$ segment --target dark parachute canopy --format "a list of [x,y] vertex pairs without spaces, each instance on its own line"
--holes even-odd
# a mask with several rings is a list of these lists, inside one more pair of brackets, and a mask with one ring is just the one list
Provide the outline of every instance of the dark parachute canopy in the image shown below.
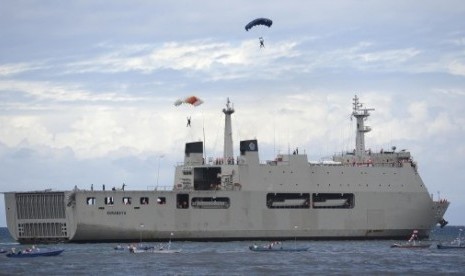
[[271,27],[272,23],[273,23],[272,20],[271,20],[267,18],[259,18],[255,19],[250,22],[245,26],[245,30],[248,31],[253,27],[257,25],[264,25],[268,27]]

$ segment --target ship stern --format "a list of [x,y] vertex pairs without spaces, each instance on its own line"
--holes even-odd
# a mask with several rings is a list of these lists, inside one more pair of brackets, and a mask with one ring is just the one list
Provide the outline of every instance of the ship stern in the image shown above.
[[72,232],[69,217],[70,213],[67,204],[70,194],[65,192],[45,191],[38,191],[36,192],[10,192],[4,193],[7,226],[11,236],[17,241],[21,243],[45,243],[64,242],[69,241]]

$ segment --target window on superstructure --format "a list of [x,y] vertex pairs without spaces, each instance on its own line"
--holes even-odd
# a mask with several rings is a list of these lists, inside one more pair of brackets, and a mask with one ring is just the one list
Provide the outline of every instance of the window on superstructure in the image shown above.
[[166,197],[159,197],[157,198],[157,202],[159,205],[163,205],[166,204]]
[[105,197],[104,203],[106,204],[104,205],[114,205],[114,200],[112,196],[107,196],[109,197]]
[[145,205],[149,204],[149,198],[147,197],[141,197],[140,199],[140,203],[141,205]]
[[123,197],[122,201],[124,205],[128,205],[132,204],[132,200],[131,197]]
[[185,209],[189,208],[189,195],[187,194],[177,194],[176,200],[177,208],[180,209]]
[[86,200],[87,205],[95,205],[96,201],[95,197],[88,197]]
[[211,166],[207,167],[194,168],[194,190],[215,190],[219,188],[221,184],[221,167],[209,167]]

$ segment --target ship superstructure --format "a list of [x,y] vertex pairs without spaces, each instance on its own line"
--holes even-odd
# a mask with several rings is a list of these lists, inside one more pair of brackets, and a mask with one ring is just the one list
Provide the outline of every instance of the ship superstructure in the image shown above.
[[157,188],[147,191],[134,191],[121,189],[107,190],[37,191],[4,193],[8,227],[12,236],[20,242],[57,241],[82,241],[167,240],[171,238],[181,240],[234,240],[257,239],[343,239],[404,238],[416,229],[421,237],[427,237],[434,226],[438,223],[446,225],[443,216],[449,204],[446,200],[433,200],[418,173],[418,169],[409,152],[392,150],[375,153],[365,149],[365,133],[372,129],[364,124],[373,109],[364,108],[356,95],[353,104],[353,116],[357,121],[355,150],[333,156],[332,162],[309,163],[307,156],[296,151],[292,154],[280,154],[273,160],[262,162],[259,158],[259,145],[256,139],[239,141],[239,156],[234,156],[233,150],[231,116],[235,111],[229,100],[223,110],[225,115],[224,154],[219,158],[205,158],[203,141],[186,143],[184,161],[176,167],[172,191]]

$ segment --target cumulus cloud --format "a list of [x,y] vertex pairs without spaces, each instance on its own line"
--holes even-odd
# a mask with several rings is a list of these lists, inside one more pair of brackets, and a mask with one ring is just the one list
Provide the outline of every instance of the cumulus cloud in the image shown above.
[[[237,45],[225,42],[203,41],[196,41],[178,42],[170,42],[159,45],[144,45],[140,46],[136,45],[122,46],[121,49],[114,49],[113,52],[87,60],[68,64],[68,73],[101,72],[119,72],[138,71],[144,73],[149,73],[157,70],[168,69],[177,70],[200,71],[212,74],[215,79],[219,79],[222,74],[228,75],[229,67],[241,67],[243,71],[250,72],[255,67],[266,68],[272,62],[282,58],[294,57],[300,54],[295,50],[297,43],[285,41],[276,43],[274,47],[259,54],[257,52],[257,41],[244,41]],[[219,66],[222,69],[217,73]]]
[[448,66],[449,72],[452,74],[461,76],[465,76],[465,64],[459,61],[452,61]]

